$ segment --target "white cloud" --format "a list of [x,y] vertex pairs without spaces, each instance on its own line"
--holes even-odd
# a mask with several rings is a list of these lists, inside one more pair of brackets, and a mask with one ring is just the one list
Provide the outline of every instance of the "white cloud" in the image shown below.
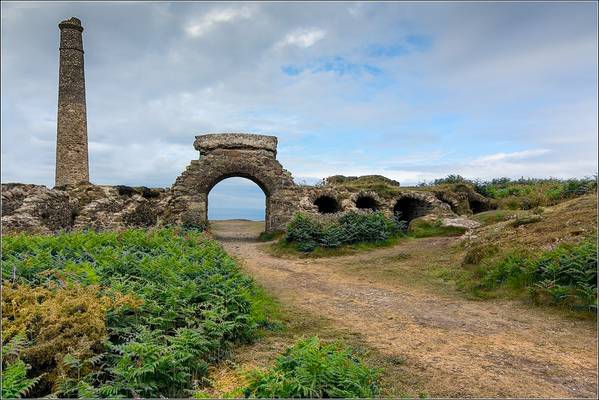
[[481,164],[485,164],[490,162],[494,162],[508,160],[519,160],[531,158],[539,156],[550,152],[552,150],[546,149],[532,149],[518,152],[506,153],[502,152],[484,156],[477,158],[471,162],[475,165]]
[[326,31],[321,29],[315,28],[309,29],[303,29],[297,30],[293,32],[288,33],[283,39],[276,43],[275,48],[279,49],[288,46],[297,46],[302,48],[306,48],[310,47],[319,41],[323,39],[326,35]]
[[230,8],[213,10],[205,14],[196,21],[190,23],[184,28],[187,34],[192,37],[198,37],[202,36],[211,30],[216,26],[220,24],[232,22],[237,20],[250,18],[253,14],[253,8],[246,6],[238,8]]

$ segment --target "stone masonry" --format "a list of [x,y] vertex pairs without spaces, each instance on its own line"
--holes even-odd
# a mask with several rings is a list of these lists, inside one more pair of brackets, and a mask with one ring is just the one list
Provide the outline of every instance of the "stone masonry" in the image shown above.
[[89,181],[88,147],[84,68],[84,55],[82,37],[83,28],[79,19],[73,17],[60,23],[60,57],[57,130],[56,164],[55,186],[59,186]]
[[230,177],[245,177],[256,183],[266,195],[266,231],[282,230],[295,210],[293,200],[285,195],[287,189],[291,189],[295,186],[291,176],[276,159],[277,138],[272,136],[232,133],[230,134],[210,134],[197,136],[193,146],[200,152],[200,159],[192,161],[185,171],[177,179],[172,188],[172,207],[177,223],[194,226],[205,226],[207,222],[208,208],[208,193],[218,182]]

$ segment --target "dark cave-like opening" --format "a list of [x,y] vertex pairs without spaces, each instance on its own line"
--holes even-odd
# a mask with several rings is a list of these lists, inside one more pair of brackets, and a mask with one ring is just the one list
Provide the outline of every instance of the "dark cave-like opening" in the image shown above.
[[378,209],[378,205],[376,201],[373,197],[369,196],[361,196],[359,197],[358,197],[355,203],[357,208],[360,209],[371,209],[369,210],[375,211]]
[[483,202],[476,200],[469,200],[469,206],[472,212],[475,214],[485,211],[487,211],[490,209],[488,205]]
[[407,197],[405,197],[398,200],[395,205],[393,210],[396,219],[399,220],[405,221],[408,223],[412,220],[419,217],[426,215],[433,207],[427,202],[423,200]]
[[322,195],[317,198],[314,203],[318,208],[319,213],[327,214],[328,213],[334,213],[340,211],[339,203],[336,199],[330,196]]

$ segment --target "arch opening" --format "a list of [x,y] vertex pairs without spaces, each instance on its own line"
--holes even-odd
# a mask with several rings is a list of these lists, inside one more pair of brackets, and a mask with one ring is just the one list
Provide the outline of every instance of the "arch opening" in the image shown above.
[[206,214],[210,228],[214,235],[222,239],[246,239],[257,238],[266,228],[266,223],[269,213],[269,195],[255,180],[244,177],[234,176],[221,179],[213,185],[208,192],[206,204]]
[[409,224],[413,219],[423,216],[427,214],[432,210],[432,206],[427,202],[423,200],[409,197],[405,197],[398,200],[395,205],[393,211],[394,215],[397,220],[405,221]]
[[372,197],[363,195],[365,196],[359,196],[356,200],[355,204],[358,209],[370,210],[375,211],[378,209],[378,205],[376,200]]
[[474,215],[475,214],[489,210],[489,207],[484,203],[480,201],[476,200],[472,199],[474,200],[469,200],[469,206]]
[[335,213],[340,211],[340,206],[338,201],[334,197],[325,195],[321,195],[314,201],[314,205],[318,206],[318,212],[324,214]]

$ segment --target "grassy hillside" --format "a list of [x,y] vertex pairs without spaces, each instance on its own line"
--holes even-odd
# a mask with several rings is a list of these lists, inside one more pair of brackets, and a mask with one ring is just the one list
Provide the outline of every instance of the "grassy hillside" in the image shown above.
[[468,273],[463,279],[462,284],[478,296],[530,296],[536,303],[563,305],[582,310],[595,310],[597,302],[596,276],[597,272],[596,242],[597,238],[597,195],[585,195],[553,206],[529,212],[508,213],[502,212],[488,213],[477,217],[488,225],[478,230],[474,236],[463,244],[466,251],[462,266]]

